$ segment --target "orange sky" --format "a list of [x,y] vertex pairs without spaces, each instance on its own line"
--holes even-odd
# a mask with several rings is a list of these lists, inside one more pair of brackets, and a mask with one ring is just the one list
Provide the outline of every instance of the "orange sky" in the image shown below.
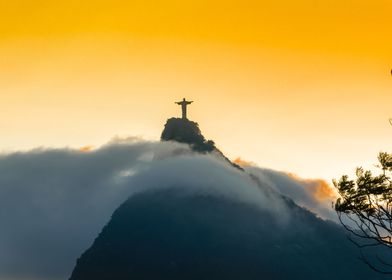
[[180,114],[180,110],[173,102],[185,96],[195,101],[190,108],[189,117],[199,123],[206,137],[215,140],[220,148],[231,158],[240,157],[266,167],[284,170],[308,177],[332,178],[353,170],[359,163],[371,168],[379,150],[391,151],[392,128],[387,122],[392,113],[392,43],[391,28],[392,0],[356,0],[192,1],[104,1],[100,0],[70,1],[4,1],[0,0],[0,129],[1,133],[0,150],[15,150],[43,146],[98,146],[115,135],[135,135],[158,140],[166,118]]

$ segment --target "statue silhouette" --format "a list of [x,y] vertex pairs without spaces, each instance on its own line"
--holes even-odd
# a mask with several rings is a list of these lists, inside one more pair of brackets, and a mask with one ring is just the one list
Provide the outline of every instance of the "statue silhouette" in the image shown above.
[[191,104],[194,101],[187,101],[184,97],[183,100],[178,102],[175,102],[176,104],[181,105],[182,109],[182,119],[187,119],[187,105]]

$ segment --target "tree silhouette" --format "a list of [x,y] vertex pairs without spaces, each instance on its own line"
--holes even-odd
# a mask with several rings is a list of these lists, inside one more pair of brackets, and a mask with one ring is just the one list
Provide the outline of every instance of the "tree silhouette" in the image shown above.
[[[335,209],[341,223],[350,234],[349,239],[360,248],[376,246],[384,246],[388,248],[392,248],[392,154],[381,152],[378,157],[379,164],[377,166],[380,170],[379,174],[375,175],[370,171],[366,171],[362,168],[356,168],[356,180],[350,180],[347,175],[342,176],[339,180],[333,180],[333,183],[340,195],[335,204]],[[381,269],[366,258],[361,249],[361,257],[363,261],[373,269],[383,273],[392,274],[392,265],[381,258],[376,258],[383,268]]]

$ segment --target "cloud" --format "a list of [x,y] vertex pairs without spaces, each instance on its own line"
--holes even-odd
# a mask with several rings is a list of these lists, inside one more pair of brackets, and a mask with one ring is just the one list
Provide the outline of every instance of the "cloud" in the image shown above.
[[94,146],[88,145],[86,146],[80,147],[79,150],[83,152],[89,152],[93,150],[94,148]]
[[85,150],[59,149],[38,149],[27,152],[0,155],[0,279],[66,279],[81,253],[88,248],[116,208],[131,195],[147,191],[169,189],[175,186],[183,188],[185,194],[196,194],[217,196],[279,214],[279,220],[283,222],[289,218],[286,206],[278,192],[282,193],[308,208],[318,212],[319,216],[328,217],[330,213],[318,205],[319,201],[314,197],[324,197],[325,191],[314,182],[303,181],[275,171],[251,167],[246,170],[251,176],[231,166],[226,162],[210,155],[195,154],[184,145],[171,142],[149,142],[134,138],[127,139],[115,139],[103,147]]
[[245,167],[256,166],[256,164],[254,162],[248,161],[245,160],[240,157],[238,157],[232,161],[235,162],[233,163],[240,165],[238,166]]
[[317,214],[320,218],[338,221],[337,216],[332,207],[332,202],[336,201],[336,192],[325,180],[319,179],[305,179],[289,173],[262,168],[253,165],[244,166],[246,172],[254,176],[262,181],[264,185],[268,186],[283,195],[292,199],[297,204],[308,209]]
[[110,217],[112,211],[128,197],[129,190],[115,178],[124,170],[137,170],[145,165],[145,156],[156,148],[165,149],[167,145],[157,145],[146,142],[137,142],[131,139],[124,143],[110,144],[94,151],[87,153],[76,150],[63,149],[55,150],[35,150],[24,153],[16,153],[0,156],[0,279],[10,279],[34,277],[51,279],[64,278],[71,268],[76,258],[86,246],[90,243]]
[[292,173],[273,170],[259,167],[253,162],[247,161],[239,157],[234,160],[234,162],[244,168],[248,174],[250,174],[261,180],[264,184],[277,191],[281,194],[294,200],[297,204],[310,210],[315,213],[320,217],[331,220],[338,221],[336,213],[333,211],[332,202],[336,201],[338,196],[333,186],[332,186],[322,179],[314,178],[310,179],[306,178],[302,178]]
[[292,174],[287,174],[295,180],[299,182],[318,202],[322,203],[328,201],[326,202],[334,201],[337,199],[338,195],[335,189],[323,179],[304,179]]

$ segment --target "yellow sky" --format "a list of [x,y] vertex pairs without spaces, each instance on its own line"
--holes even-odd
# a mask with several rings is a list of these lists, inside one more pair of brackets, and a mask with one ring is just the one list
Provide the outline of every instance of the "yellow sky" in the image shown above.
[[392,78],[389,74],[392,62],[391,0],[359,0],[189,1],[104,1],[100,0],[70,1],[0,1],[0,129],[1,133],[0,150],[14,150],[42,146],[71,146],[100,145],[113,136],[137,135],[157,140],[167,117],[181,114],[173,102],[185,96],[195,101],[190,108],[189,117],[199,123],[206,137],[215,140],[220,148],[231,158],[241,157],[267,167],[289,171],[303,176],[329,178],[351,171],[358,165],[372,166],[379,150],[391,151],[392,128],[387,122],[392,113]]

